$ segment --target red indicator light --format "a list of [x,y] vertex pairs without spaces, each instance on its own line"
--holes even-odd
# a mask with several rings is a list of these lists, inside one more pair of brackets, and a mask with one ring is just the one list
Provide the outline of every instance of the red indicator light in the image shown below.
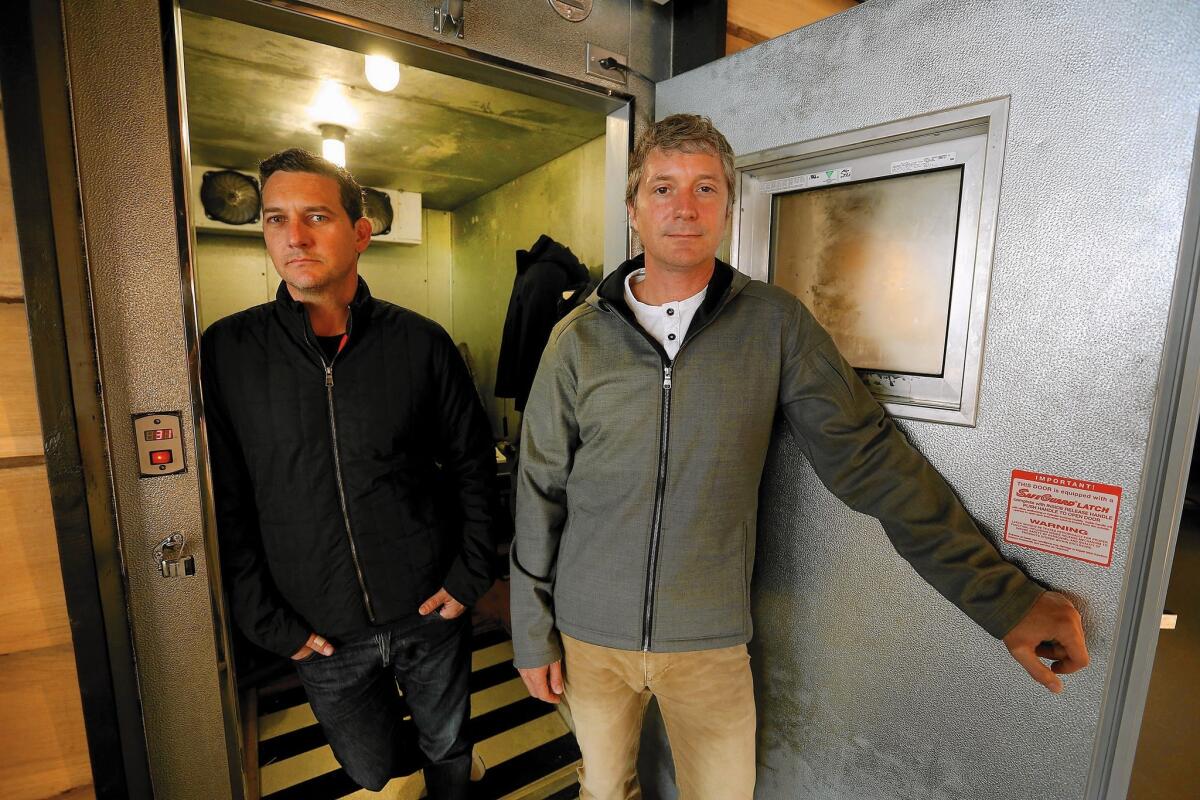
[[151,451],[149,455],[151,464],[170,464],[173,460],[172,452],[169,450],[158,450],[156,451]]

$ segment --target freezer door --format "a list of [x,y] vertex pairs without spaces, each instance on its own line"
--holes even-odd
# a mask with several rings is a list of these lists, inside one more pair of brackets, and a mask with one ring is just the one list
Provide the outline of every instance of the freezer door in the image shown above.
[[[758,153],[756,166],[740,161],[735,218],[763,202],[768,210],[749,227],[734,220],[732,250],[739,271],[781,283],[836,262],[812,251],[836,243],[842,265],[854,265],[855,247],[875,248],[877,237],[845,228],[817,240],[789,239],[771,258],[772,219],[791,215],[791,231],[840,202],[835,183],[798,201],[813,186],[747,191],[750,172],[764,185],[771,158],[803,145],[815,173],[829,145],[873,131],[872,142],[886,144],[888,127],[991,102],[1008,103],[1002,158],[988,138],[982,160],[997,178],[995,207],[980,206],[973,264],[989,245],[991,272],[979,305],[971,304],[963,346],[979,350],[977,381],[964,372],[963,391],[979,387],[973,421],[899,419],[898,426],[942,473],[1001,552],[1043,583],[1069,592],[1082,608],[1093,660],[1051,703],[997,644],[922,581],[892,549],[875,520],[852,513],[820,483],[804,456],[805,445],[782,423],[761,480],[757,559],[752,590],[755,636],[750,644],[758,708],[758,797],[1080,798],[1101,796],[1111,765],[1104,760],[1108,706],[1124,680],[1108,655],[1123,652],[1125,580],[1147,523],[1133,502],[1121,511],[1112,566],[1098,567],[1003,541],[1012,470],[1033,469],[1139,492],[1150,469],[1156,406],[1200,105],[1200,83],[1178,77],[1200,74],[1200,5],[1173,2],[1154,11],[1075,0],[1033,7],[1017,1],[871,0],[857,7],[658,84],[655,116],[693,112],[709,116],[742,158]],[[826,318],[868,378],[883,365],[911,375],[937,373],[937,330],[924,334],[901,354],[875,353],[846,319]],[[835,272],[817,279],[829,292],[855,295],[870,318],[903,298],[877,274]],[[921,191],[895,183],[900,198],[879,198],[881,213],[911,212]],[[940,264],[931,253],[921,295],[945,299]],[[954,257],[952,285],[967,262]],[[860,185],[856,166],[845,185]]]

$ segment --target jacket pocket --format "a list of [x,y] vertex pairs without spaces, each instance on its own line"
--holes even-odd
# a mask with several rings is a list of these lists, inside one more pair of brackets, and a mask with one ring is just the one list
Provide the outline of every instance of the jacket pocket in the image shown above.
[[720,535],[684,542],[665,557],[659,576],[659,584],[654,611],[653,640],[663,642],[698,642],[742,636],[749,633],[750,576],[753,554],[749,523],[744,520]]
[[601,634],[606,640],[634,642],[640,640],[645,576],[645,548],[628,523],[580,506],[572,509],[558,548],[553,589],[555,619],[567,627]]
[[360,546],[360,556],[377,615],[377,624],[417,613],[417,607],[440,587],[444,575],[439,573],[437,556],[441,531],[434,526],[410,532],[406,535],[391,534],[369,539],[365,546]]

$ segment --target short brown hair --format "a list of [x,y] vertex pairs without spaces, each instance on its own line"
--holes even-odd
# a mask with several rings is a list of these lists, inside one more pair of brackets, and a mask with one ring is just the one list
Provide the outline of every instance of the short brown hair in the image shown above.
[[626,194],[626,203],[631,206],[635,205],[635,200],[645,161],[653,150],[693,153],[704,152],[717,156],[722,164],[730,205],[733,201],[734,189],[734,153],[726,138],[717,130],[708,117],[689,114],[674,114],[654,123],[638,138],[630,158]]
[[327,160],[301,148],[291,148],[272,155],[260,162],[259,167],[260,186],[264,187],[269,177],[276,172],[300,172],[320,175],[334,179],[338,184],[341,203],[353,224],[364,215],[364,199],[362,187],[348,171]]

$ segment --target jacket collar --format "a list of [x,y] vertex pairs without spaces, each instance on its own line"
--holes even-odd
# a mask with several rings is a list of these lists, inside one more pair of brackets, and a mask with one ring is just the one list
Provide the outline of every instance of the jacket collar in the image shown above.
[[[717,259],[705,298],[692,319],[687,337],[700,330],[720,312],[749,282],[749,277],[733,269],[729,264]],[[602,311],[618,313],[636,325],[636,320],[624,297],[625,279],[633,272],[644,267],[644,253],[625,262],[601,281],[600,285],[589,297],[587,302]]]
[[[372,297],[368,286],[361,276],[357,276],[356,292],[350,304],[351,313],[364,309]],[[303,303],[294,299],[289,293],[285,282],[280,281],[276,295],[276,302],[281,305],[293,311],[303,311]]]
[[[311,338],[311,327],[303,303],[294,299],[288,291],[285,282],[281,281],[277,290],[275,304],[277,315],[285,327],[302,342],[308,341],[315,342],[315,337]],[[347,334],[351,333],[352,326],[361,329],[369,317],[373,298],[365,281],[359,275],[355,295],[349,305],[350,315],[347,321]]]

